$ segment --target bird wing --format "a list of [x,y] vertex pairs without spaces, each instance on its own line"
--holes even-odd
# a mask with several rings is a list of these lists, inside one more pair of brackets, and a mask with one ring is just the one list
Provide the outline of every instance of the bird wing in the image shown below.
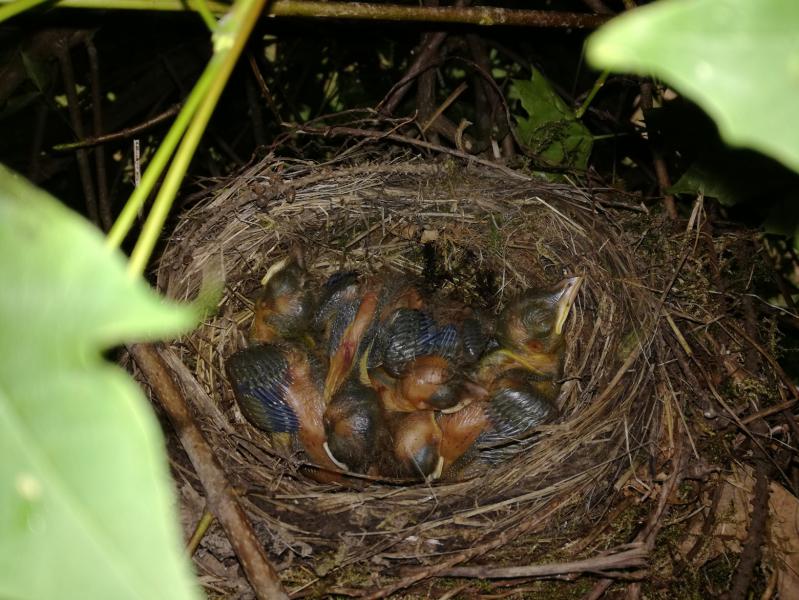
[[243,414],[253,425],[271,433],[293,433],[299,430],[299,421],[295,412],[286,401],[287,390],[291,382],[287,361],[282,349],[274,345],[260,345],[238,351],[228,359],[227,368],[235,396]]

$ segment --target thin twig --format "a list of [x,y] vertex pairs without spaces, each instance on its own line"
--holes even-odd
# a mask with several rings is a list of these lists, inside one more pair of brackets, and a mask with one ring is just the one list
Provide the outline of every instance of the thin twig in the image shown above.
[[[655,140],[653,141],[651,131],[648,139],[652,154],[654,166],[660,190],[668,216],[672,219],[676,219],[678,215],[674,196],[666,191],[671,187],[671,183],[665,161],[661,153]],[[645,112],[652,109],[653,105],[653,83],[644,81],[641,85],[641,99],[640,101],[641,109]]]
[[187,542],[186,552],[189,557],[193,556],[202,540],[208,530],[214,519],[213,513],[205,509],[188,543]]
[[742,419],[742,423],[746,425],[759,419],[768,417],[776,413],[785,411],[796,405],[797,401],[798,400],[794,399],[781,402],[779,404],[765,408],[757,412],[753,413]]
[[203,485],[209,510],[214,514],[222,526],[257,597],[262,600],[288,598],[277,574],[266,554],[222,469],[200,430],[192,418],[185,399],[155,347],[150,344],[135,344],[127,347],[167,413]]
[[769,489],[771,465],[762,453],[758,452],[755,461],[755,481],[752,499],[752,513],[747,538],[742,547],[739,563],[733,576],[728,596],[729,600],[745,600],[748,596],[756,565],[760,562],[762,552],[761,548],[764,541],[766,530],[766,522],[768,514]]
[[493,87],[483,79],[487,74],[490,78],[491,65],[485,41],[479,36],[475,34],[467,34],[465,38],[471,56],[476,68],[471,77],[473,82],[475,115],[479,141],[487,146],[496,144],[493,128],[495,122],[500,114],[500,103]]
[[122,139],[126,139],[134,136],[172,117],[178,113],[181,108],[181,104],[176,104],[154,117],[134,126],[123,129],[113,133],[82,139],[76,142],[55,145],[52,150],[59,151],[69,151],[82,148],[86,148]]
[[[419,75],[416,90],[416,101],[418,117],[418,122],[427,122],[435,109],[436,87],[436,73],[435,69],[425,69]],[[427,40],[435,33],[431,32],[423,33],[421,45],[423,47],[427,45]],[[424,6],[438,6],[438,0],[423,0]],[[434,143],[439,143],[438,134],[434,131],[430,134],[429,139]]]
[[[433,8],[404,5],[314,0],[273,0],[264,12],[264,16],[272,17],[340,19],[380,21],[410,21],[434,23],[452,23],[482,26],[526,26],[530,27],[591,29],[599,26],[609,19],[609,15],[599,15],[587,13],[540,10],[516,10],[485,6],[464,8],[450,7],[439,7]],[[186,0],[118,0],[117,3],[130,10],[186,11]],[[106,7],[108,0],[59,0],[58,8],[89,8]],[[229,4],[217,1],[207,1],[207,6],[214,14],[226,14],[229,10]],[[0,5],[7,3],[11,0],[0,0]]]
[[248,61],[252,72],[259,86],[261,93],[269,108],[275,118],[277,123],[282,123],[283,121],[279,109],[269,88],[260,70],[259,66],[255,57],[252,53],[248,53]]
[[[85,135],[77,96],[75,75],[69,49],[65,44],[60,44],[57,51],[57,55],[61,68],[72,129],[77,138],[82,139]],[[76,154],[81,182],[83,189],[85,205],[89,219],[95,224],[99,224],[98,211],[94,188],[89,165],[88,155],[85,149],[78,149]]]
[[646,566],[648,552],[642,543],[634,543],[625,546],[618,551],[597,556],[592,558],[568,562],[521,566],[522,567],[493,567],[489,566],[457,567],[446,570],[440,575],[445,576],[487,579],[532,577],[543,577],[576,573],[599,573],[604,574],[608,571],[613,570],[636,568]]
[[514,179],[528,181],[529,177],[523,174],[503,166],[455,149],[445,147],[421,140],[414,139],[400,134],[390,133],[357,128],[336,126],[330,127],[318,127],[298,126],[295,131],[303,133],[308,133],[327,136],[354,136],[371,138],[377,140],[386,139],[434,151],[448,154],[474,162],[500,171]]
[[506,25],[511,26],[527,26],[565,28],[595,28],[607,21],[610,15],[536,10],[513,10],[486,6],[464,7],[425,7],[385,4],[374,4],[358,2],[328,2],[312,0],[275,0],[270,6],[269,13],[273,16],[377,20],[392,21],[420,21],[434,23],[455,23],[486,26]]
[[409,90],[414,80],[423,72],[429,69],[431,64],[435,62],[435,54],[447,36],[447,32],[438,32],[425,36],[415,59],[405,74],[391,89],[384,100],[377,106],[377,110],[387,115],[393,114]]
[[714,489],[708,513],[703,522],[701,531],[693,545],[686,555],[686,560],[689,564],[693,562],[707,542],[711,539],[711,534],[714,528],[719,507],[722,498],[724,487],[721,483],[717,482]]
[[432,124],[468,87],[466,83],[462,82],[441,104],[433,113],[427,121],[422,125],[422,132],[424,133]]
[[[93,132],[95,137],[101,136],[103,131],[102,92],[100,78],[99,60],[97,50],[91,38],[86,38],[85,45],[89,61],[92,100]],[[113,221],[108,193],[105,153],[105,149],[101,146],[94,151],[98,204],[100,222],[104,231],[109,231]]]
[[554,513],[557,507],[542,512],[539,517],[522,523],[512,531],[505,531],[494,537],[492,541],[473,547],[461,552],[446,560],[419,570],[382,589],[375,590],[365,596],[366,600],[375,600],[386,597],[400,590],[415,584],[423,580],[437,575],[460,564],[506,544],[511,540],[523,535],[546,522]]

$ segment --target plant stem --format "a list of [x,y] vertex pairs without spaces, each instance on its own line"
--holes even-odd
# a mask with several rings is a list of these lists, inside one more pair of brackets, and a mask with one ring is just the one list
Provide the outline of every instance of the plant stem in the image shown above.
[[261,13],[266,0],[237,0],[226,18],[220,22],[213,36],[214,54],[201,78],[207,82],[202,85],[204,93],[155,200],[129,261],[128,270],[132,277],[143,272],[159,236],[176,194],[212,113],[254,25]]
[[607,21],[608,17],[582,13],[572,13],[542,10],[512,10],[501,8],[484,6],[466,7],[422,7],[401,5],[307,0],[275,0],[270,6],[270,16],[312,17],[400,21],[415,21],[461,23],[487,26],[494,25],[525,25],[529,26],[591,28]]
[[0,23],[22,12],[32,8],[49,0],[17,0],[9,3],[6,6],[0,7]]
[[599,76],[595,82],[591,90],[583,103],[575,113],[576,118],[580,119],[588,109],[594,98],[602,87],[603,87],[610,72],[609,70],[604,70]]
[[[517,10],[484,6],[464,7],[422,7],[405,5],[313,0],[274,0],[269,6],[267,14],[272,17],[295,17],[364,20],[438,22],[469,24],[484,26],[500,25],[575,28],[594,28],[609,20],[610,16],[575,12],[564,12],[549,10]],[[56,5],[65,8],[120,9],[141,10],[180,11],[186,10],[185,0],[59,0]],[[206,7],[211,13],[224,14],[229,9],[229,5],[213,0],[204,0]],[[35,4],[38,0],[18,0]],[[0,0],[1,5],[12,0]]]
[[200,15],[208,28],[212,32],[216,31],[217,21],[214,16],[205,0],[193,0],[190,4]]
[[159,146],[143,176],[139,185],[130,196],[111,229],[106,239],[106,246],[111,247],[119,247],[134,224],[137,215],[156,183],[161,174],[167,165],[169,160],[210,85],[210,79],[203,74],[193,89],[169,131]]
[[202,515],[200,520],[197,525],[192,536],[187,545],[186,552],[189,557],[193,556],[214,519],[214,515],[206,508]]

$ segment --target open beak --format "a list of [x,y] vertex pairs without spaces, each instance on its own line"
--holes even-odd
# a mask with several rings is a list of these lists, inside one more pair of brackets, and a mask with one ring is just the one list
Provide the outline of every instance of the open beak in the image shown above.
[[557,300],[556,319],[554,326],[554,331],[556,335],[561,335],[563,331],[566,320],[575,301],[580,287],[583,281],[583,277],[575,276],[565,280],[560,284],[561,288],[561,293],[559,299]]
[[359,361],[358,368],[358,378],[360,383],[366,386],[371,386],[371,379],[369,373],[368,366],[369,358],[373,349],[374,341],[373,339],[364,352]]

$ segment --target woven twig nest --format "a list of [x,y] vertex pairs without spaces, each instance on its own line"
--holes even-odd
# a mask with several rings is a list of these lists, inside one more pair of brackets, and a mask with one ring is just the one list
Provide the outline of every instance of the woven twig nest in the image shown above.
[[[709,292],[695,228],[673,236],[653,217],[624,208],[607,192],[602,199],[572,185],[546,183],[500,169],[411,158],[389,164],[323,165],[269,159],[250,168],[212,192],[182,216],[159,264],[158,284],[171,298],[188,299],[196,295],[207,271],[222,271],[226,285],[218,312],[173,347],[215,402],[194,407],[201,426],[243,499],[268,551],[280,562],[292,555],[307,558],[304,578],[347,572],[397,574],[401,565],[429,565],[506,546],[529,563],[533,539],[558,548],[583,536],[602,516],[625,480],[671,459],[675,432],[689,416],[688,402],[711,397],[703,381],[682,373],[675,355],[708,347],[693,340],[703,332],[685,319],[707,320],[716,302]],[[266,436],[242,418],[225,377],[224,360],[243,345],[260,279],[268,267],[298,243],[305,248],[310,272],[321,282],[335,270],[352,267],[364,272],[422,273],[431,253],[422,251],[423,240],[434,250],[442,293],[488,311],[499,310],[516,290],[555,283],[568,273],[585,279],[566,331],[568,346],[557,421],[541,427],[534,445],[516,457],[470,480],[448,483],[405,485],[367,481],[358,489],[319,484],[303,475],[300,462],[274,453]]]

